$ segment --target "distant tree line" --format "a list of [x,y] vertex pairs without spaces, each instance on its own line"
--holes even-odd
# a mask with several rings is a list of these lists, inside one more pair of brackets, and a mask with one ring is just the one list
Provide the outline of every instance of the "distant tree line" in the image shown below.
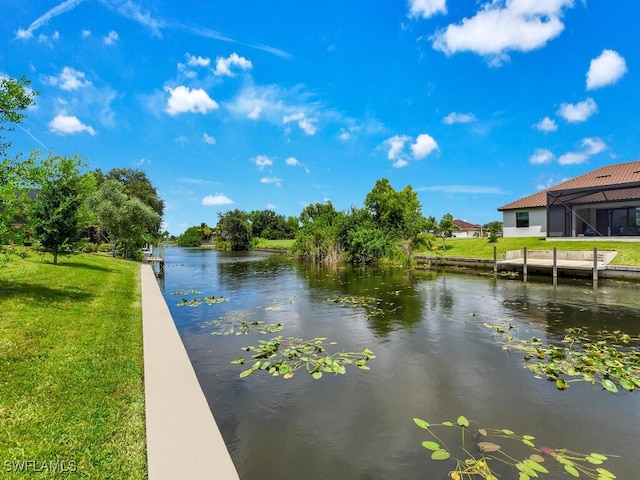
[[396,192],[387,178],[379,179],[366,197],[362,208],[352,207],[346,211],[337,211],[330,202],[312,204],[304,208],[298,217],[285,217],[270,210],[245,212],[237,209],[218,214],[218,223],[211,228],[204,224],[188,228],[177,240],[179,246],[200,246],[202,242],[207,240],[206,229],[211,232],[217,247],[232,250],[249,250],[257,243],[256,238],[275,239],[294,239],[290,252],[294,255],[305,260],[333,263],[337,262],[368,263],[387,261],[398,263],[411,262],[413,251],[418,247],[430,247],[436,237],[442,238],[443,244],[456,228],[451,215],[447,213],[439,222],[433,217],[424,218],[416,192],[409,186]]
[[129,168],[115,168],[105,174],[99,169],[92,171],[78,156],[64,157],[34,149],[26,159],[20,154],[14,157],[8,155],[10,143],[1,135],[24,118],[24,111],[35,103],[36,92],[29,90],[29,81],[23,78],[17,79],[0,78],[0,252],[5,262],[11,250],[10,245],[24,243],[34,244],[45,252],[52,253],[54,265],[58,263],[58,256],[81,247],[88,251],[95,250],[91,242],[108,244],[113,255],[119,254],[129,258],[137,257],[143,244],[159,236],[164,204],[157,191],[143,171]]
[[227,212],[218,214],[218,221],[215,227],[209,227],[205,222],[198,226],[189,227],[177,240],[178,246],[193,247],[199,246],[204,242],[208,242],[213,239],[219,248],[237,251],[248,250],[256,243],[256,239],[261,238],[270,240],[293,239],[299,227],[299,219],[295,217],[287,217],[277,214],[272,210],[254,210],[250,212],[235,209]]

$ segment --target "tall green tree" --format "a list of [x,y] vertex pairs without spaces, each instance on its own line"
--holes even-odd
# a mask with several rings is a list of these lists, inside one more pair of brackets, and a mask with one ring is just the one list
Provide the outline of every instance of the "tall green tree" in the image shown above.
[[498,238],[502,235],[503,231],[503,222],[499,221],[492,221],[484,225],[484,229],[487,234],[489,243],[497,242]]
[[377,181],[373,188],[367,195],[365,199],[365,207],[371,211],[378,226],[393,237],[408,240],[414,239],[424,229],[425,221],[422,211],[422,206],[416,193],[409,184],[403,190],[397,191],[392,187],[388,179],[384,178]]
[[206,224],[202,223],[201,226],[194,226],[190,227],[184,232],[179,236],[176,242],[178,246],[185,247],[197,247],[201,246],[204,238],[203,230],[206,228]]
[[26,115],[26,110],[34,104],[37,93],[29,89],[30,81],[23,77],[19,79],[1,76],[0,81],[0,253],[5,253],[5,246],[9,241],[14,230],[13,225],[19,217],[24,217],[24,210],[28,200],[28,195],[33,185],[32,177],[34,162],[33,156],[26,160],[10,159],[6,155],[10,142],[5,139],[4,133],[13,130],[12,125],[20,124]]
[[287,226],[287,221],[285,217],[276,213],[275,211],[269,209],[250,211],[249,216],[251,223],[253,236],[268,239],[283,239],[288,237]]
[[92,174],[85,174],[81,172],[82,163],[78,157],[49,156],[42,161],[36,169],[38,187],[36,199],[29,204],[30,221],[33,227],[33,231],[43,250],[53,255],[53,263],[57,265],[59,254],[70,250],[79,242],[82,230],[89,224],[89,213],[85,202],[95,189],[95,179]]
[[104,174],[100,169],[96,169],[95,174],[99,187],[105,180],[114,180],[119,182],[123,187],[123,192],[131,198],[137,198],[146,205],[150,207],[158,216],[157,222],[148,227],[150,233],[156,236],[159,232],[164,211],[164,202],[160,196],[145,172],[139,169],[125,168],[115,168]]
[[449,212],[443,215],[440,221],[436,221],[435,216],[428,216],[426,223],[426,229],[433,234],[442,238],[443,244],[443,249],[447,250],[446,249],[446,238],[451,237],[452,234],[457,228],[454,222],[454,218]]
[[242,251],[249,250],[253,239],[251,225],[248,212],[236,209],[225,213],[218,213],[218,222],[215,228],[216,233],[219,239],[227,243],[232,251]]
[[350,211],[346,213],[339,227],[339,234],[340,242],[343,246],[346,255],[346,259],[354,263],[370,263],[375,262],[384,257],[390,247],[388,238],[384,231],[378,227],[369,209],[352,207]]
[[[27,116],[24,112],[31,106],[35,104],[35,98],[38,93],[29,89],[30,81],[24,77],[17,79],[9,77],[2,77],[0,80],[0,131],[10,131],[13,127],[6,127],[5,123],[18,124]],[[10,142],[5,142],[4,137],[0,135],[0,155],[4,156],[6,149],[10,146]]]
[[96,224],[103,238],[111,245],[112,255],[116,256],[116,250],[119,245],[124,247],[125,255],[132,253],[133,249],[141,247],[145,242],[143,235],[160,223],[161,219],[158,213],[138,198],[127,194],[122,183],[113,179],[105,179],[98,188],[96,193],[90,200],[91,208],[96,217]]
[[302,225],[297,232],[291,249],[293,253],[304,259],[321,262],[335,263],[343,259],[344,246],[339,235],[344,218],[344,214],[335,210],[331,202],[308,205],[301,213],[300,217]]

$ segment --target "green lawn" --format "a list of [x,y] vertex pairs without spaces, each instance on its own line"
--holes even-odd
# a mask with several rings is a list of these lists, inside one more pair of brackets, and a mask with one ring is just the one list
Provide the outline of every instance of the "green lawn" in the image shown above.
[[260,248],[282,250],[288,250],[292,245],[295,240],[274,240],[258,239],[258,243],[256,248]]
[[[497,248],[498,258],[504,258],[506,250],[518,250],[524,247],[533,250],[552,250],[554,246],[561,250],[592,250],[596,247],[600,250],[614,250],[618,252],[611,264],[616,265],[625,265],[640,266],[640,242],[600,241],[547,241],[543,238],[501,238],[495,243],[489,243],[486,238],[446,238],[446,250],[442,250],[442,241],[437,238],[434,250],[424,250],[415,252],[416,254],[493,259],[493,246]],[[294,240],[260,240],[258,248],[289,249]]]
[[[13,258],[6,268],[0,268],[0,434],[0,467],[4,478],[24,478],[24,462],[36,462],[27,466],[30,473],[38,478],[137,479],[146,477],[146,454],[144,408],[142,322],[139,264],[94,254],[61,257],[59,266],[51,265],[51,258],[33,254],[26,259]],[[58,461],[57,467],[75,470],[62,475],[52,471]]]
[[614,250],[618,252],[611,264],[616,265],[630,265],[635,266],[640,265],[640,242],[598,241],[547,241],[543,238],[500,238],[496,243],[489,243],[486,238],[446,238],[446,250],[442,250],[442,241],[438,239],[434,250],[416,252],[416,254],[460,257],[483,258],[492,259],[494,245],[497,249],[498,258],[504,258],[506,250],[518,250],[526,247],[531,250],[552,250],[554,246],[559,250],[573,251],[578,250],[592,251],[595,247],[602,251]]

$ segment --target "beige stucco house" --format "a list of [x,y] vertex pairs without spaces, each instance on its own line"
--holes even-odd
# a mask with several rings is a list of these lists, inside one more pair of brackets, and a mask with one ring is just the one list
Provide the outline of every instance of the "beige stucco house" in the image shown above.
[[503,213],[503,237],[526,237],[539,236],[558,238],[599,237],[640,238],[640,161],[635,161],[602,167],[549,188],[497,208]]

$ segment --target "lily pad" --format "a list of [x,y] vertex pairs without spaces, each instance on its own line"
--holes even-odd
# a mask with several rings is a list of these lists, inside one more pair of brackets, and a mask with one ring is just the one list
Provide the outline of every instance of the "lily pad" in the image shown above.
[[443,449],[439,449],[439,450],[434,451],[431,456],[431,459],[434,460],[441,461],[446,460],[450,458],[450,453],[447,451]]

